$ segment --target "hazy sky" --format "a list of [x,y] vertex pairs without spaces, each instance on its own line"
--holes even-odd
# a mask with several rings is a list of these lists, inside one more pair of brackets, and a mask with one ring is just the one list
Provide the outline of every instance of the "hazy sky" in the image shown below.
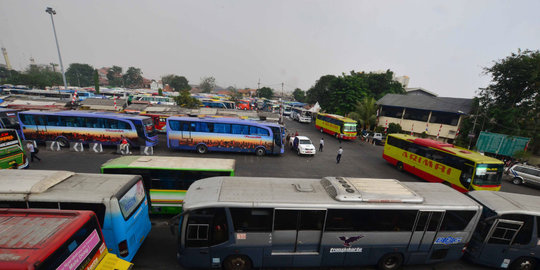
[[144,76],[150,79],[157,79],[166,74],[184,75],[192,84],[198,84],[203,76],[214,76],[218,85],[256,88],[259,78],[262,86],[268,86],[281,91],[281,82],[285,83],[285,91],[291,91],[298,87],[306,91],[323,75],[354,71],[373,71],[390,69],[398,76],[406,75],[410,77],[409,87],[421,87],[443,96],[460,97],[473,97],[479,87],[485,87],[491,78],[482,74],[482,69],[520,49],[540,49],[540,1],[335,1],[267,1],[142,1],[138,0],[124,1],[109,0],[105,1],[38,1],[0,0],[0,44],[7,49],[11,63],[17,69],[25,68],[32,56],[38,64],[59,63],[50,18],[45,10],[48,5],[58,11],[54,18],[65,69],[71,63],[87,63],[95,67],[118,65],[126,69],[130,66],[141,67]]

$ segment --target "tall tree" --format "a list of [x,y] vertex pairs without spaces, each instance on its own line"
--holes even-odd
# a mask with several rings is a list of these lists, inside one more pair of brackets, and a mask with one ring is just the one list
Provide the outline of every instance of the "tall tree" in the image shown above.
[[296,88],[293,92],[293,96],[296,101],[301,102],[305,102],[306,100],[306,95],[304,91],[299,88]]
[[268,87],[263,87],[259,89],[257,89],[257,96],[261,98],[263,98],[272,99],[274,96],[274,90]]
[[123,71],[122,67],[116,66],[114,65],[108,70],[107,75],[106,75],[110,86],[117,87],[124,86],[122,77],[123,75]]
[[357,121],[358,121],[360,127],[366,130],[370,130],[370,129],[376,122],[376,116],[377,106],[373,97],[364,97],[361,101],[357,101],[355,106],[355,110],[349,114],[349,117]]
[[199,108],[201,104],[199,100],[195,98],[190,95],[189,91],[185,90],[181,90],[179,95],[174,98],[177,104],[182,107],[187,108]]
[[203,78],[202,78],[200,83],[199,86],[202,90],[203,93],[209,93],[215,89],[216,87],[215,78],[213,77],[205,77]]
[[27,70],[21,73],[17,73],[12,71],[12,76],[7,81],[7,83],[14,84],[25,85],[32,88],[39,88],[43,89],[48,86],[63,85],[62,77],[61,73],[52,71],[48,68],[45,68],[34,65],[31,65]]
[[99,78],[99,77],[97,69],[95,69],[94,72],[93,76],[94,80],[94,86],[96,95],[97,93],[98,95],[100,91]]
[[314,86],[309,89],[306,94],[308,104],[309,103],[314,104],[318,101],[321,108],[326,108],[328,103],[328,95],[331,90],[331,86],[333,82],[337,77],[333,75],[324,75],[316,82]]
[[76,85],[80,87],[83,86],[89,86],[93,84],[93,77],[94,69],[91,65],[79,63],[70,64],[65,73],[67,81],[68,81],[69,85]]
[[479,115],[485,128],[491,131],[511,135],[533,138],[529,145],[533,152],[540,153],[540,51],[525,50],[525,51],[518,50],[518,53],[513,53],[509,56],[501,60],[496,61],[493,66],[484,68],[485,73],[492,76],[492,82],[485,88],[480,89],[479,94],[480,106]]
[[125,87],[134,88],[138,88],[142,87],[143,81],[142,72],[140,68],[130,67],[129,67],[126,72],[123,76],[124,84]]
[[163,84],[169,84],[169,86],[173,88],[175,91],[179,92],[183,90],[190,90],[191,88],[187,79],[183,76],[178,76],[173,74],[169,74],[162,77],[162,80]]

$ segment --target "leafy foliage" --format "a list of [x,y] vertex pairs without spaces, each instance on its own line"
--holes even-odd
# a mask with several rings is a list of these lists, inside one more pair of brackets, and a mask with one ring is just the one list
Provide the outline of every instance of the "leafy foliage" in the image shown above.
[[93,78],[94,72],[94,68],[88,64],[76,63],[71,63],[65,73],[67,81],[69,85],[76,85],[80,87],[83,86],[88,86],[93,85],[94,82]]
[[195,98],[190,95],[189,91],[185,90],[182,90],[178,96],[174,97],[175,100],[178,105],[182,107],[189,108],[199,108],[201,104],[199,100]]
[[402,129],[401,125],[396,123],[392,123],[388,124],[387,132],[388,134],[393,133],[402,133],[403,130]]
[[173,88],[175,91],[179,92],[185,90],[190,90],[191,88],[187,79],[183,76],[179,76],[172,74],[167,75],[163,76],[162,80],[163,84],[169,84],[169,86]]
[[98,94],[99,94],[100,90],[99,79],[99,77],[97,69],[95,69],[94,72],[93,77],[94,81],[94,85],[95,93]]
[[122,67],[116,66],[114,65],[108,70],[107,75],[106,75],[110,86],[117,87],[124,86],[123,80],[122,77],[123,77],[122,70],[123,72]]
[[484,68],[485,73],[491,75],[493,81],[486,88],[480,89],[478,97],[480,103],[480,107],[478,119],[487,130],[494,132],[517,136],[529,137],[533,139],[529,145],[533,152],[537,153],[540,152],[540,51],[518,50],[519,51],[503,59],[496,61],[493,66]]
[[375,125],[376,119],[376,115],[377,107],[375,99],[371,97],[364,97],[361,101],[357,101],[355,106],[355,110],[349,114],[349,117],[359,122],[359,128],[362,128],[366,130],[370,130],[371,126]]
[[199,86],[202,90],[203,93],[209,93],[215,89],[216,87],[215,78],[213,77],[205,77],[203,78],[202,78],[200,83]]
[[263,87],[259,89],[257,89],[257,96],[261,98],[263,98],[272,99],[274,96],[274,90],[268,87]]
[[332,83],[338,78],[333,75],[324,75],[316,82],[314,86],[309,89],[306,94],[307,102],[313,104],[317,103],[318,101],[321,108],[327,108],[329,103],[328,96],[331,91],[332,87]]
[[61,73],[52,71],[48,68],[32,65],[24,72],[20,73],[11,71],[11,76],[6,82],[11,84],[18,85],[25,85],[32,88],[39,88],[43,89],[47,86],[63,85],[63,82]]
[[124,86],[130,88],[137,88],[142,87],[143,81],[142,72],[140,68],[130,67],[129,67],[126,72],[122,77],[124,81]]
[[305,102],[306,100],[306,93],[302,90],[298,88],[296,88],[293,93],[293,96],[296,101],[301,102]]

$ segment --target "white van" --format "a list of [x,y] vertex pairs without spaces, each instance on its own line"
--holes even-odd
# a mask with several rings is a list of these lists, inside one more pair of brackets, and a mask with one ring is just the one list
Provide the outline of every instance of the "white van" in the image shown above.
[[509,175],[514,178],[512,178],[512,183],[517,185],[527,183],[531,183],[536,185],[540,185],[540,168],[535,167],[522,164],[516,164],[510,168],[510,173]]

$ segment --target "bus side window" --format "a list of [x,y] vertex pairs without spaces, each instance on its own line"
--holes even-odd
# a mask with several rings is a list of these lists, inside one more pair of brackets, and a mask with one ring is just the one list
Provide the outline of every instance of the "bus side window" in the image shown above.
[[228,232],[227,219],[224,208],[218,208],[220,209],[216,209],[216,213],[215,213],[212,225],[211,245],[215,245],[220,244],[226,242],[228,239]]
[[60,209],[69,210],[89,210],[93,211],[98,219],[100,226],[100,227],[104,228],[103,227],[105,216],[106,208],[104,204],[94,203],[77,203],[65,202],[61,202],[60,205]]
[[180,131],[180,122],[178,121],[171,120],[167,123],[169,124],[169,128],[173,131]]
[[468,211],[452,210],[450,211],[446,211],[443,221],[441,225],[440,231],[460,231],[464,230],[472,219],[476,212],[474,211]]
[[533,226],[534,221],[533,216],[525,215],[512,214],[508,214],[506,215],[502,215],[501,218],[503,219],[521,221],[524,223],[516,235],[513,242],[510,244],[515,245],[526,245],[530,243],[531,243],[532,236]]
[[255,208],[251,209],[247,208],[229,208],[232,217],[234,229],[237,232],[272,232],[273,214],[273,209],[267,208]]

